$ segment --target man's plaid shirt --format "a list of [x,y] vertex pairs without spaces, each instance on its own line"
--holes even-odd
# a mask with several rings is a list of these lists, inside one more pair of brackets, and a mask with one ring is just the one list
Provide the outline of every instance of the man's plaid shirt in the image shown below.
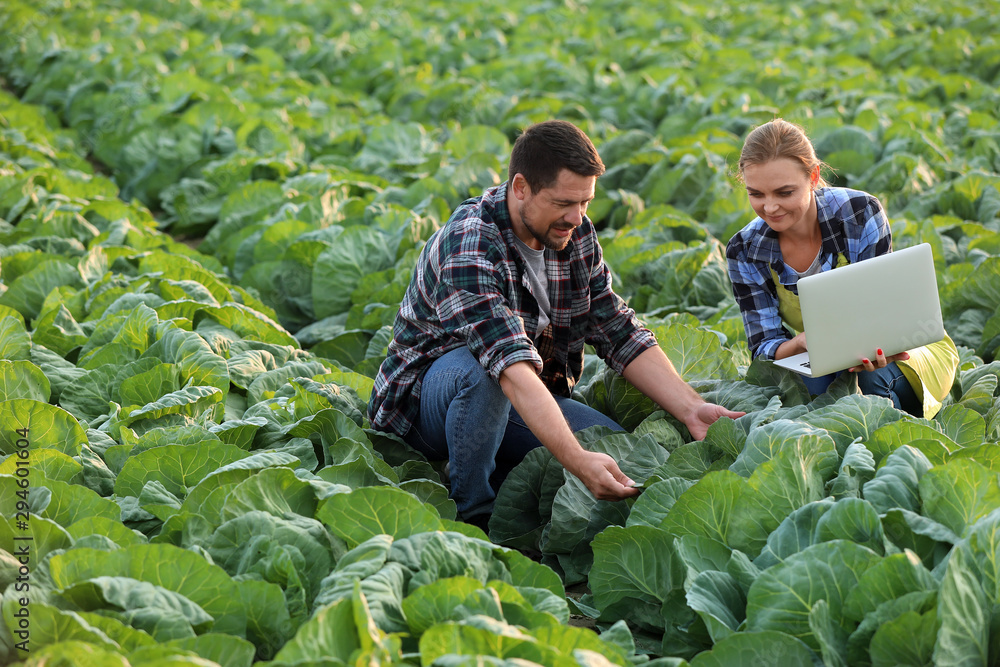
[[404,435],[417,418],[422,377],[432,362],[451,350],[465,345],[497,382],[503,370],[520,361],[530,361],[552,393],[569,397],[582,372],[585,343],[590,344],[612,369],[620,372],[643,351],[657,344],[653,334],[636,319],[635,314],[612,289],[610,272],[604,261],[594,226],[587,217],[562,251],[545,250],[551,310],[549,326],[534,339],[526,333],[537,329],[539,310],[525,277],[524,262],[516,248],[506,199],[507,188],[505,183],[461,204],[444,227],[435,233],[424,248],[394,324],[393,337],[374,384],[367,414],[375,428]]
[[[783,286],[797,294],[798,273],[783,262],[777,234],[758,216],[729,240],[727,247],[728,271],[736,300],[741,310],[749,347],[754,357],[773,359],[778,346],[793,335],[784,327],[778,311],[778,297],[771,273],[772,267]],[[891,252],[891,231],[879,199],[864,192],[843,188],[826,187],[815,190],[818,218],[822,238],[821,255],[821,272],[835,267],[838,255],[842,254],[852,263]]]

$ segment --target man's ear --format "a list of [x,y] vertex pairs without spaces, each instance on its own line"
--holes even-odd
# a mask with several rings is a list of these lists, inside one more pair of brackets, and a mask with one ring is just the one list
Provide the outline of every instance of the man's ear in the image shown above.
[[531,193],[530,187],[524,176],[518,171],[511,180],[510,189],[512,193],[517,200],[522,201]]

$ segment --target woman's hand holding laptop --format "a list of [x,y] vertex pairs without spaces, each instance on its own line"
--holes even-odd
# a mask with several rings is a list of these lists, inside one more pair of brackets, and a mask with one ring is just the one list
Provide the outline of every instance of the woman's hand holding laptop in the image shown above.
[[871,371],[882,368],[895,361],[904,361],[909,359],[910,355],[906,351],[893,355],[887,357],[883,355],[883,351],[880,347],[876,352],[874,359],[863,358],[861,364],[848,369],[849,372]]

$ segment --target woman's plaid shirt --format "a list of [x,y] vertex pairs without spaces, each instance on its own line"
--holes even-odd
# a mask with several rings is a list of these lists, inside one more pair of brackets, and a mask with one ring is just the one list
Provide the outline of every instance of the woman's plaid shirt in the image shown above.
[[497,382],[503,370],[519,361],[532,362],[544,383],[555,394],[569,397],[582,372],[585,342],[619,373],[643,351],[657,344],[652,332],[642,326],[626,303],[612,291],[610,271],[605,264],[593,224],[586,217],[564,250],[545,252],[551,310],[549,326],[533,340],[526,332],[536,331],[539,311],[525,276],[523,260],[516,248],[506,198],[506,183],[460,205],[443,228],[436,232],[424,247],[395,321],[392,341],[375,381],[367,413],[375,428],[404,435],[417,417],[422,377],[434,359],[465,345]]

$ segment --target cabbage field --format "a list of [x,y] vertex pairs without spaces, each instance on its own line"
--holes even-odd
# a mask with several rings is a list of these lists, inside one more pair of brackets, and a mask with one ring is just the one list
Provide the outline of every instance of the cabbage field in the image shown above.
[[[3,0],[0,17],[0,665],[295,667],[348,665],[501,666],[995,665],[1000,662],[1000,16],[991,0],[634,3],[621,0],[391,1],[257,0]],[[628,432],[582,431],[584,446],[612,454],[647,489],[635,501],[597,501],[544,450],[532,452],[501,488],[488,534],[458,521],[437,463],[369,427],[364,409],[419,249],[459,202],[504,179],[511,143],[523,126],[549,118],[569,119],[590,134],[608,167],[590,210],[617,284],[680,371],[706,398],[748,414],[714,424],[702,442],[590,356],[577,397],[615,418]],[[753,214],[732,168],[749,127],[779,115],[805,125],[832,171],[829,181],[875,193],[887,208],[897,249],[925,241],[933,247],[945,325],[962,355],[954,388],[933,420],[912,418],[843,379],[813,401],[796,375],[751,359],[725,271],[724,244]]]

